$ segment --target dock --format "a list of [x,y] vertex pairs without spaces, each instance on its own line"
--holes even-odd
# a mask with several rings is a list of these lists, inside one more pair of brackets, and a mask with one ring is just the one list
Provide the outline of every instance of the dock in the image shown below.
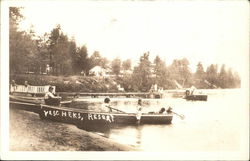
[[136,97],[143,98],[162,98],[163,96],[163,94],[156,92],[124,92],[120,93],[116,92],[112,93],[86,93],[68,92],[58,92],[59,95],[63,97],[90,97],[94,98],[103,97],[121,97],[132,98]]

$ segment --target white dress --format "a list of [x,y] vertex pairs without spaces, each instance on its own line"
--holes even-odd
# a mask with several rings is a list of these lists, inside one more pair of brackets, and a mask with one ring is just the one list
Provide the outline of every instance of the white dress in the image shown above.
[[137,106],[137,111],[136,116],[137,120],[140,120],[141,119],[142,111],[142,106],[138,105]]
[[106,103],[105,103],[103,104],[102,104],[101,108],[101,112],[110,112],[110,108],[109,107],[110,105]]
[[47,99],[51,98],[55,98],[55,96],[50,92],[48,92],[46,93],[44,98]]

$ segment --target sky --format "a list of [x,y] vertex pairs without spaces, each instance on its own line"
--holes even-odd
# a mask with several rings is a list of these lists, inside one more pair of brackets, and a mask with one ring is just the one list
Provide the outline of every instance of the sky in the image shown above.
[[28,3],[20,3],[24,6],[23,13],[25,19],[21,24],[22,29],[28,29],[32,25],[34,30],[38,35],[42,35],[46,32],[50,32],[57,24],[60,24],[63,32],[69,36],[74,38],[78,46],[86,45],[90,56],[95,51],[99,51],[101,55],[111,60],[117,57],[123,60],[130,59],[137,61],[142,54],[149,51],[152,62],[157,54],[169,65],[175,59],[187,58],[190,63],[190,67],[194,72],[199,61],[202,62],[205,68],[211,64],[224,64],[236,71],[240,72],[246,69],[249,60],[248,56],[249,44],[249,14],[248,1],[203,1],[149,1],[145,2],[139,1],[110,1],[106,2],[94,1],[60,1]]

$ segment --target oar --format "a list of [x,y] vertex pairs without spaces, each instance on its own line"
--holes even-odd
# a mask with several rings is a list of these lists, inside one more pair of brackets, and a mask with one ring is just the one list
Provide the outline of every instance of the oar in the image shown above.
[[179,114],[175,112],[172,111],[172,113],[173,113],[181,118],[182,120],[185,119],[185,116],[181,114]]
[[109,108],[115,110],[119,112],[125,113],[127,113],[123,111],[112,107],[110,106],[106,106]]
[[180,117],[182,120],[186,118],[185,117],[183,114],[179,114],[173,111],[172,110],[172,108],[170,107],[168,108],[171,108],[171,111],[172,113]]

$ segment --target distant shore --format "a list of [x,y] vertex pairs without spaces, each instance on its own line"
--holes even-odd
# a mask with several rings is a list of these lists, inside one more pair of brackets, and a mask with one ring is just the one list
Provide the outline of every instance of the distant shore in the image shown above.
[[120,144],[113,141],[109,139],[90,132],[85,131],[77,128],[76,126],[72,125],[55,122],[53,122],[46,120],[41,120],[37,114],[31,112],[10,108],[10,151],[135,151],[139,150],[129,146]]

